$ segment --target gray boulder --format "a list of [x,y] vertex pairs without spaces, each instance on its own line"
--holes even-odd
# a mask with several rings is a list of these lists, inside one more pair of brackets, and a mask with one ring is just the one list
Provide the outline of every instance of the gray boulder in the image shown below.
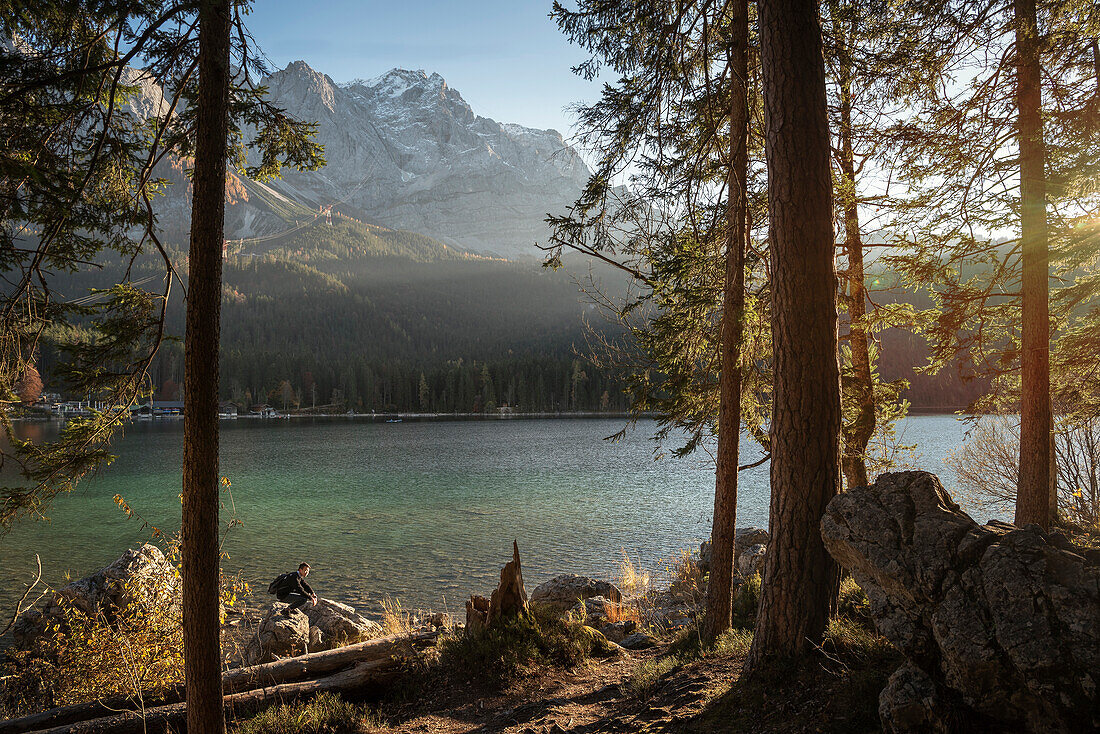
[[308,604],[300,609],[306,613],[310,627],[319,629],[323,642],[321,646],[311,645],[310,649],[315,651],[343,646],[378,637],[382,635],[381,625],[357,613],[353,607],[320,597],[316,606]]
[[309,618],[299,610],[290,613],[289,617],[281,614],[289,605],[276,601],[269,606],[253,636],[249,640],[242,654],[243,665],[253,665],[270,662],[277,659],[301,655],[309,652],[311,633]]
[[955,727],[950,715],[951,705],[944,701],[940,689],[925,672],[911,663],[907,662],[892,674],[879,699],[879,713],[884,729],[889,732],[920,732],[926,734],[953,734]]
[[619,644],[626,638],[634,634],[637,628],[637,623],[632,620],[623,620],[616,622],[606,624],[599,629],[608,639]]
[[18,647],[28,647],[49,627],[62,622],[68,610],[75,610],[90,616],[100,616],[107,621],[113,620],[122,610],[164,614],[179,614],[180,578],[177,570],[154,544],[144,544],[137,550],[129,549],[120,558],[90,576],[74,581],[58,590],[38,609],[33,609],[23,613],[13,626],[13,640]]
[[563,611],[571,608],[579,601],[599,596],[617,604],[622,602],[622,595],[619,589],[610,583],[572,574],[562,574],[536,587],[531,594],[530,602],[554,607]]
[[883,474],[873,486],[854,489],[831,499],[820,527],[825,545],[865,591],[876,626],[907,658],[909,669],[900,671],[879,700],[884,728],[890,732],[937,730],[929,722],[945,713],[939,710],[926,721],[913,711],[920,701],[959,701],[955,717],[975,716],[1014,731],[1071,732],[1098,730],[1100,721],[1100,567],[1056,535],[1047,536],[1037,527],[981,527],[956,506],[935,476],[923,471]]
[[736,567],[739,574],[743,577],[747,578],[753,576],[756,572],[762,572],[767,550],[767,547],[761,543],[748,548],[737,557]]
[[[734,557],[738,558],[749,548],[756,545],[768,545],[770,537],[767,530],[753,527],[735,529],[735,547]],[[705,571],[709,570],[709,566],[711,555],[710,547],[712,541],[706,540],[700,546],[699,555],[700,567]]]
[[656,645],[656,639],[640,631],[626,637],[619,643],[622,648],[629,650],[637,650],[650,648]]

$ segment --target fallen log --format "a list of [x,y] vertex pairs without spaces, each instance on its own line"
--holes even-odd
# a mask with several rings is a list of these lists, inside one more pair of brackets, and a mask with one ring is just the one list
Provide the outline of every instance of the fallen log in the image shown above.
[[[322,693],[343,693],[358,689],[368,684],[385,682],[392,678],[398,667],[393,659],[357,663],[353,668],[320,679],[280,684],[224,696],[223,702],[226,712],[253,713],[272,705],[315,696]],[[95,719],[38,731],[42,734],[152,734],[157,732],[184,731],[186,724],[186,702],[180,702],[139,712],[129,711]]]
[[[277,684],[325,676],[357,663],[389,660],[391,657],[415,653],[419,649],[434,645],[440,633],[436,631],[407,636],[393,636],[371,640],[340,648],[227,671],[222,677],[223,694],[230,694]],[[131,710],[138,704],[133,697],[100,700],[57,708],[21,718],[0,722],[0,734],[19,734],[69,725]],[[141,700],[151,702],[158,708],[183,701],[184,689],[180,686],[157,694],[143,693]]]
[[396,656],[412,654],[419,649],[434,645],[440,634],[435,631],[408,636],[394,636],[376,639],[340,648],[279,660],[264,664],[236,669],[223,674],[223,693],[230,693],[258,688],[264,685],[315,678],[335,672],[356,663],[390,659]]

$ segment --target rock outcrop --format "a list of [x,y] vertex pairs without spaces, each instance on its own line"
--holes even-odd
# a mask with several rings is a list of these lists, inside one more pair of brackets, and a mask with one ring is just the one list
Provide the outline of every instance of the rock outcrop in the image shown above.
[[279,602],[274,602],[268,607],[255,633],[248,642],[242,654],[243,665],[253,665],[270,662],[277,659],[301,655],[310,651],[311,626],[308,616],[299,610],[292,612],[287,616],[283,614],[289,605]]
[[617,604],[622,602],[622,592],[611,583],[573,574],[562,574],[536,587],[531,594],[530,601],[557,608],[563,611],[571,608],[578,602],[592,597],[601,596],[612,602]]
[[978,525],[953,502],[936,477],[924,471],[884,474],[872,485],[841,494],[830,502],[820,526],[825,545],[866,592],[877,628],[908,658],[880,697],[880,715],[887,732],[950,732],[969,717],[1013,731],[1048,732],[1096,731],[1100,724],[1100,568],[1094,555],[1081,553],[1056,532],[1048,535],[1035,526]]
[[122,610],[167,614],[178,613],[180,597],[180,582],[178,571],[165,557],[159,548],[151,544],[145,544],[136,550],[130,549],[114,562],[89,576],[70,583],[51,595],[41,608],[28,610],[21,615],[13,627],[13,638],[16,646],[27,647],[50,626],[56,623],[63,623],[67,612],[74,611],[90,616],[101,616],[110,622]]
[[758,544],[749,547],[737,556],[736,567],[738,574],[746,578],[752,576],[758,572],[762,573],[767,550],[767,546],[762,544]]
[[380,624],[357,613],[353,607],[320,597],[316,606],[307,605],[301,608],[307,615],[311,630],[316,629],[320,632],[321,640],[319,644],[311,642],[310,651],[315,652],[324,649],[330,649],[360,642],[382,636],[383,630]]

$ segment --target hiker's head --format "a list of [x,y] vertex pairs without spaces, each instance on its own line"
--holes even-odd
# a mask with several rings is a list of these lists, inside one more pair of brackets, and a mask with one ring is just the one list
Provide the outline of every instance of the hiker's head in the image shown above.
[[304,562],[299,565],[298,570],[299,574],[303,577],[307,576],[310,570],[310,565]]

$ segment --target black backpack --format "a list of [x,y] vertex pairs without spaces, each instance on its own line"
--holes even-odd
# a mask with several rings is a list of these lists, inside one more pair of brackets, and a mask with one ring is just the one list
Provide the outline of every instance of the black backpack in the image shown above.
[[272,581],[268,588],[268,593],[276,595],[281,595],[287,593],[293,589],[295,585],[292,577],[298,573],[295,571],[281,574]]

